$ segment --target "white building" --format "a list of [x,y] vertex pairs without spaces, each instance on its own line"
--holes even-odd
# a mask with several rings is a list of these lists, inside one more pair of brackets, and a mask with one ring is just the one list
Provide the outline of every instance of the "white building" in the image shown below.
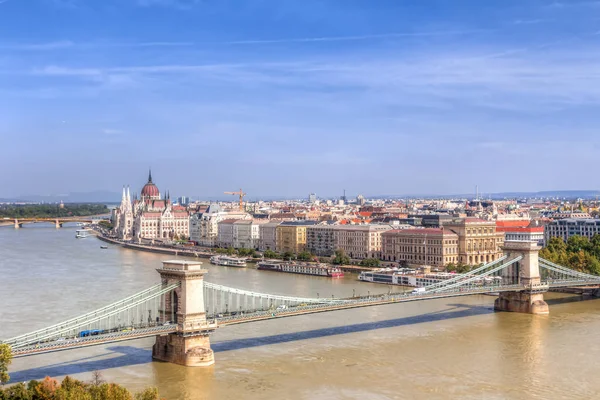
[[193,215],[190,220],[190,239],[202,246],[213,247],[218,245],[218,223],[225,219],[243,219],[250,218],[249,214],[242,212],[229,212],[225,211],[217,204],[210,204],[205,212]]
[[152,181],[151,173],[149,173],[148,182],[143,186],[140,199],[132,199],[128,188],[123,188],[122,200],[120,206],[112,211],[113,230],[119,239],[126,240],[157,239],[188,238],[190,234],[189,229],[189,214],[185,207],[171,204],[170,195],[161,196],[158,188]]
[[330,256],[334,254],[335,250],[342,249],[349,257],[357,259],[372,258],[380,258],[382,242],[381,235],[384,232],[393,229],[391,225],[380,225],[372,224],[370,225],[320,225],[310,226],[307,228],[306,249],[315,255],[324,256]]
[[547,243],[551,237],[560,237],[566,242],[571,236],[578,235],[586,237],[590,239],[595,235],[600,233],[600,219],[590,219],[592,218],[582,219],[569,218],[567,219],[556,220],[546,225],[544,233],[546,242]]
[[233,247],[238,248],[256,249],[259,245],[260,232],[259,228],[263,221],[247,220],[238,220],[233,225]]
[[226,219],[218,222],[218,227],[217,246],[227,248],[230,247],[234,247],[234,224],[239,220],[233,219]]

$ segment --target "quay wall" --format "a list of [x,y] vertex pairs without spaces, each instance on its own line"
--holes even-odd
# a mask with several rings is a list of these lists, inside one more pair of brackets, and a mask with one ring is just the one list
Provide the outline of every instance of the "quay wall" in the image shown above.
[[[98,238],[102,241],[121,246],[128,249],[143,251],[162,254],[167,254],[177,256],[181,256],[201,258],[209,258],[215,254],[204,251],[196,251],[184,249],[177,249],[131,243],[123,242],[117,239],[106,237],[99,233],[96,233]],[[341,271],[352,273],[359,273],[363,271],[371,271],[379,268],[366,267],[355,265],[345,265],[340,267]],[[249,259],[250,262],[258,262],[262,260],[258,258],[256,259]]]

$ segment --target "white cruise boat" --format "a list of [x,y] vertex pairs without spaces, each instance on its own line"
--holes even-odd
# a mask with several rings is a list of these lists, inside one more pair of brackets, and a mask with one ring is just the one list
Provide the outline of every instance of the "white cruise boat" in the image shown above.
[[90,230],[86,229],[78,229],[77,231],[76,229],[76,233],[75,237],[79,239],[82,238],[88,238],[86,237],[90,236]]
[[235,257],[222,255],[215,255],[210,258],[210,263],[216,265],[226,266],[239,267],[246,267],[246,258]]

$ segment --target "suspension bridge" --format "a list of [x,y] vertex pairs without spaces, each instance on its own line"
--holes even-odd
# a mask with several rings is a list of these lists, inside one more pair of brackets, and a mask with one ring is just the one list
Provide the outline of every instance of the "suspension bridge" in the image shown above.
[[203,279],[207,271],[201,268],[201,262],[180,260],[164,261],[162,268],[156,269],[161,277],[161,282],[145,290],[101,308],[51,326],[1,341],[11,346],[14,358],[147,337],[157,337],[152,351],[155,359],[191,366],[206,366],[214,363],[214,356],[210,346],[209,336],[220,327],[236,324],[355,308],[490,293],[498,293],[495,303],[495,310],[539,314],[548,314],[548,307],[543,298],[543,294],[553,288],[600,285],[600,277],[579,272],[538,257],[539,247],[533,242],[505,242],[504,256],[464,274],[458,274],[412,292],[348,298],[310,298],[261,293],[207,282]]

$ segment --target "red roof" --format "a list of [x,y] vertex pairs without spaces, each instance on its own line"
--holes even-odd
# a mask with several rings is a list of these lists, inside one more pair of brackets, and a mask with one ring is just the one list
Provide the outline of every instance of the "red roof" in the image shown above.
[[536,233],[534,232],[543,233],[544,231],[544,227],[540,226],[536,227],[497,227],[496,231],[499,232],[523,232]]
[[141,196],[154,197],[159,196],[159,190],[157,186],[151,182],[147,182],[149,183],[145,184],[141,192]]
[[360,211],[358,213],[359,216],[364,217],[370,217],[372,214],[372,212]]
[[502,221],[496,221],[496,225],[498,228],[511,227],[527,227],[530,223],[532,221],[526,220],[504,220]]
[[420,234],[424,235],[429,234],[438,234],[457,235],[449,230],[445,230],[442,228],[410,228],[408,229],[396,229],[384,232],[382,235],[393,233],[398,234],[398,233],[403,234],[411,235]]
[[482,219],[473,217],[469,217],[465,218],[465,223],[476,223],[489,222]]

